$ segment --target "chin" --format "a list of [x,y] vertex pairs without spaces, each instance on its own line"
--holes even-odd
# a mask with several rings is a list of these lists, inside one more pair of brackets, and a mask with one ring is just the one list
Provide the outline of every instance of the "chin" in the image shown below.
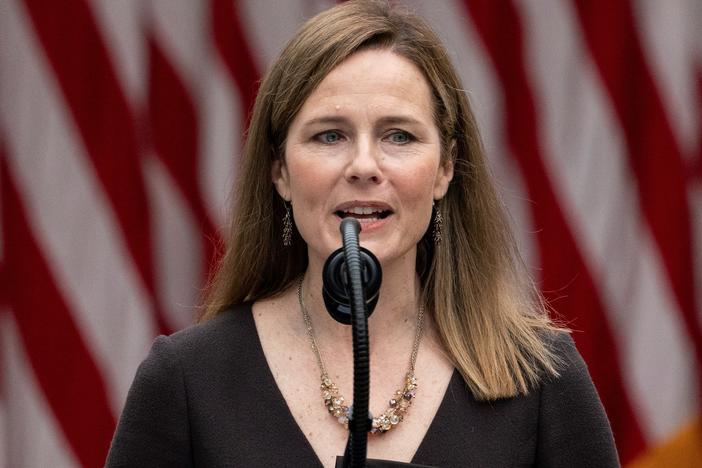
[[416,254],[417,250],[415,244],[409,247],[403,246],[399,250],[396,246],[388,245],[389,241],[375,240],[370,240],[366,242],[362,240],[360,245],[373,253],[384,268],[393,264],[410,259],[414,262],[416,259]]

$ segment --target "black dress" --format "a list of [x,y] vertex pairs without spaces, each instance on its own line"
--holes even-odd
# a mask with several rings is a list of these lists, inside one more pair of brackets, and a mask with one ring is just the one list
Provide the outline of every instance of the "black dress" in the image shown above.
[[[249,304],[238,306],[205,323],[156,340],[149,355],[139,368],[118,425],[107,460],[107,467],[131,466],[162,467],[198,466],[203,467],[320,467],[321,463],[294,419],[269,370],[257,333]],[[413,459],[413,463],[444,467],[511,467],[532,466],[555,467],[603,467],[620,466],[609,424],[583,361],[568,334],[560,334],[553,343],[564,364],[559,378],[545,382],[529,395],[489,402],[476,402],[458,372],[454,372],[439,409]]]

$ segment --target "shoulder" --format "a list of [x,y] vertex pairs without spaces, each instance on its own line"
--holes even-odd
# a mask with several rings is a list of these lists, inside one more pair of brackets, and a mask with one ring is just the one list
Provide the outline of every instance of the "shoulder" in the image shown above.
[[107,466],[188,466],[188,460],[192,461],[192,450],[191,426],[204,427],[222,407],[233,408],[234,402],[226,399],[238,396],[235,376],[254,372],[255,367],[262,368],[262,358],[256,349],[257,337],[250,305],[244,304],[227,310],[211,320],[191,327],[168,336],[157,336],[147,357],[140,365],[133,382],[113,440]]
[[155,339],[148,355],[139,368],[137,376],[148,381],[160,382],[164,385],[172,383],[178,375],[183,382],[196,380],[206,374],[222,370],[238,363],[244,365],[247,361],[239,358],[250,354],[256,348],[258,339],[249,304],[243,304],[232,307],[210,320],[190,327],[168,336],[160,336]]
[[566,381],[573,377],[587,373],[587,365],[580,354],[570,333],[566,331],[550,331],[542,333],[542,339],[546,347],[553,354],[555,367],[557,371],[557,375],[545,379],[547,383],[565,379]]
[[184,364],[200,361],[223,355],[223,353],[236,352],[240,348],[250,347],[252,342],[257,338],[255,326],[251,314],[251,304],[240,304],[229,308],[208,321],[196,324],[167,336],[160,336],[156,338],[144,365],[158,357],[176,359]]
[[246,338],[255,338],[256,330],[252,317],[251,304],[246,303],[233,306],[207,321],[192,326],[165,337],[160,337],[156,340],[167,342],[176,352],[188,354],[206,352],[216,350],[221,350],[223,346],[230,346],[237,343],[244,344]]
[[602,407],[599,397],[592,381],[586,363],[578,351],[572,336],[566,332],[550,332],[544,336],[544,342],[554,356],[555,366],[557,374],[543,377],[539,391],[542,406],[541,411],[546,412],[555,411],[558,407],[567,406],[573,403],[577,403],[577,407],[591,407],[598,410]]
[[161,335],[156,338],[148,355],[141,364],[137,373],[137,380],[141,377],[148,381],[161,382],[170,382],[177,376],[182,376],[192,369],[205,369],[204,363],[210,363],[219,361],[232,354],[236,355],[240,348],[251,348],[251,344],[256,338],[256,332],[251,315],[251,308],[249,304],[242,304],[228,309],[209,321],[195,325],[167,336]]
[[577,348],[571,334],[565,331],[549,332],[543,336],[544,343],[551,352],[554,358],[554,364],[557,374],[544,376],[541,386],[541,398],[550,398],[555,396],[562,398],[572,395],[581,398],[587,396],[590,403],[600,405],[600,401],[589,373],[587,365]]
[[618,466],[618,459],[611,428],[604,409],[590,375],[586,364],[579,352],[572,337],[567,332],[553,332],[545,336],[545,342],[555,356],[558,374],[544,379],[539,390],[538,458],[541,466],[560,466],[568,460],[580,459],[584,463],[593,463],[587,466]]

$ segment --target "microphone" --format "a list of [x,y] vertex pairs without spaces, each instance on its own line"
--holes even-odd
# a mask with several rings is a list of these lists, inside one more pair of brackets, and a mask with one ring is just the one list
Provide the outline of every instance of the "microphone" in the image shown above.
[[370,352],[368,340],[368,318],[378,302],[382,272],[378,259],[370,251],[358,246],[358,235],[361,230],[361,226],[356,218],[349,217],[342,220],[339,226],[343,247],[333,252],[324,264],[322,275],[322,292],[324,303],[332,317],[339,322],[352,325],[353,331],[353,410],[349,419],[349,436],[343,456],[336,459],[336,466],[344,468],[381,468],[407,466],[408,467],[423,466],[383,460],[367,460],[368,432],[371,428],[372,417],[368,409],[370,386]]
[[350,217],[343,219],[340,225],[343,247],[332,253],[325,263],[323,271],[323,295],[326,307],[332,317],[343,324],[352,324],[353,334],[354,375],[353,409],[349,422],[349,435],[344,457],[337,457],[336,467],[349,468],[360,468],[419,467],[424,466],[383,460],[367,460],[367,436],[372,424],[372,417],[368,410],[370,385],[369,376],[369,349],[367,319],[373,311],[378,301],[382,272],[379,261],[371,252],[359,246],[358,238],[361,228],[357,219]]
[[342,220],[340,226],[343,248],[333,253],[325,263],[323,274],[323,293],[325,304],[332,317],[341,322],[352,325],[354,365],[354,377],[353,408],[349,420],[349,436],[343,460],[343,467],[360,468],[366,466],[367,444],[367,435],[371,428],[372,419],[368,410],[369,398],[369,351],[367,319],[377,303],[381,277],[381,266],[373,254],[359,246],[360,223],[354,218],[350,217]]
[[[325,305],[331,316],[337,321],[347,325],[351,325],[351,309],[350,280],[344,251],[345,247],[341,247],[332,253],[325,262],[323,269],[323,288],[322,293]],[[355,218],[349,217],[342,220],[340,228],[344,245],[350,245],[352,249],[358,249],[361,261],[361,277],[366,309],[366,318],[372,314],[377,304],[379,297],[379,291],[382,280],[382,271],[379,261],[372,252],[358,245],[358,234],[360,230],[360,224]]]

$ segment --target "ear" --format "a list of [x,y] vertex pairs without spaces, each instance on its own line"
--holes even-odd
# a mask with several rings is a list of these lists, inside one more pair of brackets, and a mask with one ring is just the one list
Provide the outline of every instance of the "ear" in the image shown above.
[[289,202],[291,200],[290,181],[289,174],[283,158],[278,158],[273,162],[271,170],[271,177],[278,193],[284,200]]
[[454,174],[454,154],[456,149],[455,140],[453,140],[449,149],[449,157],[444,160],[440,165],[438,169],[433,192],[433,196],[436,201],[444,197],[447,191]]

